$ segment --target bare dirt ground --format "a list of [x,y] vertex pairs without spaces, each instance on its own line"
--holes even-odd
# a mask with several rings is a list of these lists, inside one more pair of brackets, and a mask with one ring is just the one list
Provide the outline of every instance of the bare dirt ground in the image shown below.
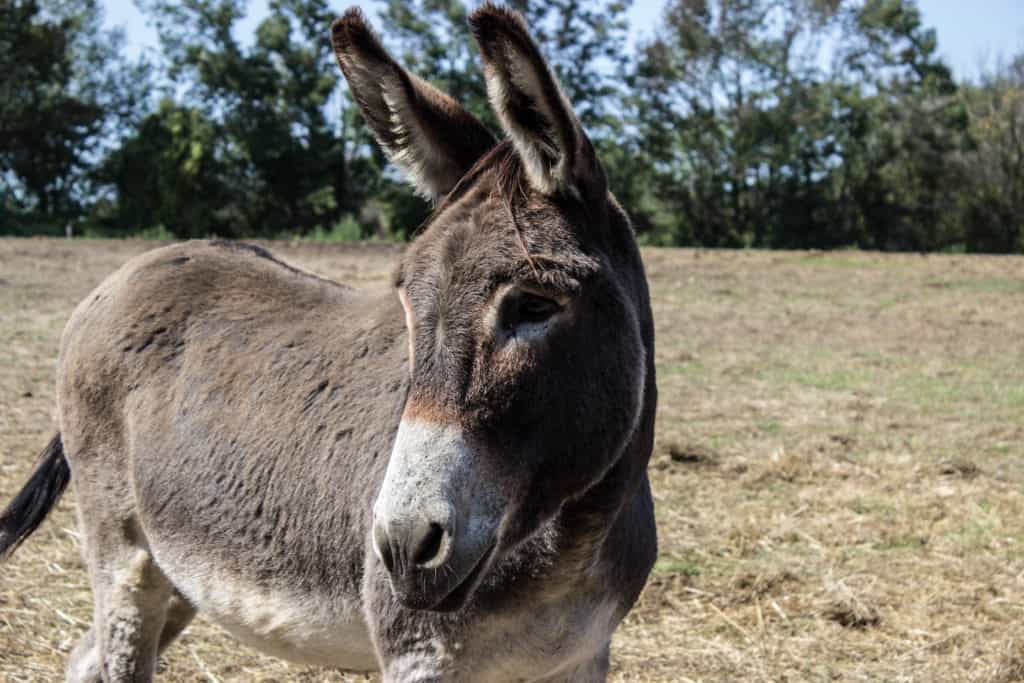
[[[645,251],[658,329],[659,418],[657,447],[651,463],[660,534],[660,559],[643,597],[614,638],[612,681],[970,681],[1005,683],[1024,680],[1024,258],[784,252],[717,252],[661,249]],[[72,309],[102,278],[134,254],[158,246],[152,242],[0,240],[0,502],[5,503],[22,484],[53,430],[53,375],[60,330]],[[65,656],[90,619],[90,597],[73,518],[73,495],[68,495],[38,533],[0,571],[0,681],[52,681],[60,678]],[[165,658],[163,681],[362,681],[335,672],[291,666],[248,650],[199,618]],[[355,284],[386,278],[398,251],[393,247],[271,245],[271,249],[296,265]]]

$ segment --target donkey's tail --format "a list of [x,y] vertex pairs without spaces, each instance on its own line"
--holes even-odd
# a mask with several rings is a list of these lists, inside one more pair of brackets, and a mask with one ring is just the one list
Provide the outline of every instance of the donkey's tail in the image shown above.
[[0,515],[0,561],[7,559],[22,542],[36,530],[62,495],[71,477],[71,471],[65,458],[60,434],[58,432],[41,454],[37,465],[29,480],[7,507]]

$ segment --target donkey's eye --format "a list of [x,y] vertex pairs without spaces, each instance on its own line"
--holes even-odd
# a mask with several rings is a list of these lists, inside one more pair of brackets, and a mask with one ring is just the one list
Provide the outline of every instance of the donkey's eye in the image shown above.
[[510,301],[504,316],[503,325],[507,329],[513,329],[518,325],[543,323],[562,310],[562,306],[557,302],[551,299],[530,293],[523,292]]

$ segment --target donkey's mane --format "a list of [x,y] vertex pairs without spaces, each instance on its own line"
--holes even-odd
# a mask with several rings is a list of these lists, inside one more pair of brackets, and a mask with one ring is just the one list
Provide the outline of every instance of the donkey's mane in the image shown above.
[[413,234],[418,234],[428,226],[443,212],[471,190],[483,176],[492,171],[496,174],[498,195],[512,208],[519,199],[525,196],[525,173],[520,158],[510,140],[506,139],[498,143],[479,159],[473,165],[447,194],[437,204],[431,213],[420,225]]
[[486,173],[493,171],[496,176],[496,189],[499,197],[505,205],[513,224],[517,239],[531,270],[537,273],[536,265],[524,237],[517,218],[517,205],[526,195],[526,174],[520,157],[510,139],[504,139],[478,159],[412,234],[416,235],[425,230],[443,211],[469,192]]

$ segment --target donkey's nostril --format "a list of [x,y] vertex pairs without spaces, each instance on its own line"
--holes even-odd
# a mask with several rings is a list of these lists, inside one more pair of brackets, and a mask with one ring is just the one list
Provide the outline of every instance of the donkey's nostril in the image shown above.
[[397,520],[375,519],[372,531],[372,544],[376,554],[392,577],[400,579],[414,571],[436,569],[449,560],[453,547],[452,535],[453,529],[445,517],[435,515],[414,519],[407,518]]
[[373,528],[373,541],[374,547],[378,555],[388,572],[392,573],[394,569],[394,557],[387,534],[383,527],[376,523]]
[[412,558],[414,563],[418,566],[430,565],[435,561],[442,552],[442,547],[445,537],[445,532],[441,525],[434,523],[430,523],[421,528]]

